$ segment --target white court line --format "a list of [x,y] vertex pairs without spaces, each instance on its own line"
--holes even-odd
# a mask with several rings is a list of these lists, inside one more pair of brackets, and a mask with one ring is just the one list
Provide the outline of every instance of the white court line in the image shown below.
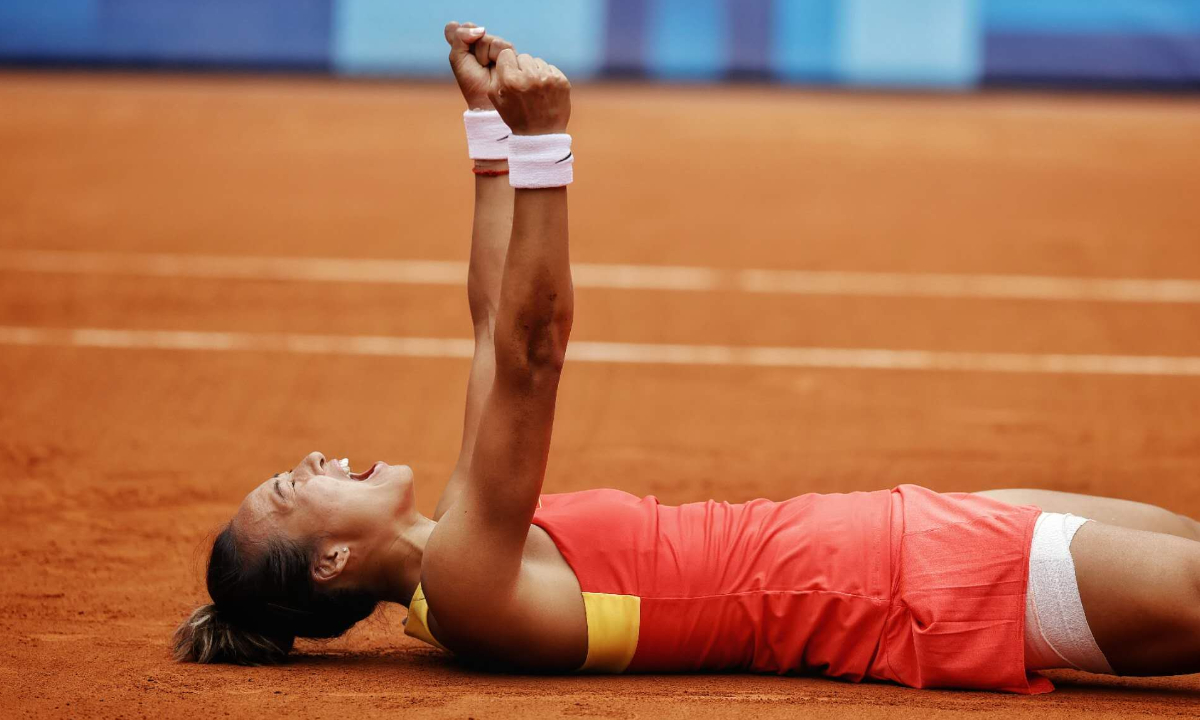
[[[575,287],[678,291],[738,291],[748,293],[875,297],[962,298],[1200,304],[1200,280],[1176,279],[1090,278],[1023,275],[914,274],[824,271],[728,270],[700,267],[592,264],[577,263],[572,266]],[[32,250],[0,252],[0,270],[28,272],[146,276],[160,277],[369,283],[403,285],[465,285],[467,264],[451,261],[104,253]]]
[[[889,370],[1200,377],[1200,357],[933,352],[916,350],[649,344],[580,341],[569,344],[568,360],[572,362],[664,365],[735,366],[825,369]],[[239,351],[422,358],[471,358],[474,345],[471,339],[446,339],[411,337],[128,330],[93,328],[60,329],[0,326],[0,345],[207,351]]]

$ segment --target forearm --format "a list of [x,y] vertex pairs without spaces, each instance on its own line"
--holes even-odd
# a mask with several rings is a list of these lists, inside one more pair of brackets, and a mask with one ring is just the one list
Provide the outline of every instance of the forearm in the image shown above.
[[[475,337],[475,351],[469,376],[462,438],[458,460],[434,513],[434,519],[438,520],[457,499],[469,477],[478,428],[484,404],[491,390],[495,375],[494,326],[506,253],[511,233],[513,206],[513,191],[506,175],[477,174],[475,182],[475,204],[468,276],[468,297]],[[507,161],[476,161],[476,169],[493,170],[507,170]]]
[[[475,204],[467,288],[472,321],[475,327],[477,341],[490,339],[498,306],[504,265],[512,229],[514,193],[506,175],[489,175],[477,174],[475,182]],[[507,161],[476,161],[477,170],[507,170]]]
[[530,190],[517,190],[515,194],[512,232],[505,265],[495,330],[496,360],[498,371],[522,373],[561,369],[573,319],[573,293],[568,250],[567,192],[565,187]]

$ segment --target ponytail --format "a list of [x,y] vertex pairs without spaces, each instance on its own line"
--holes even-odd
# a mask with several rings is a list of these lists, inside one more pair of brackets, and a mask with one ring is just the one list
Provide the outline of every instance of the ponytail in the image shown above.
[[244,665],[262,665],[277,664],[283,661],[293,646],[294,636],[272,637],[261,633],[246,631],[222,618],[216,604],[207,604],[196,609],[176,630],[173,637],[173,658],[180,662],[211,663],[228,663]]

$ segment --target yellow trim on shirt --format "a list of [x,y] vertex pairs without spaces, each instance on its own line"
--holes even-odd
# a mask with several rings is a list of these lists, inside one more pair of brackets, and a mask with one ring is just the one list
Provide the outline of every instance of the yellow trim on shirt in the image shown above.
[[448,650],[434,638],[428,626],[428,604],[422,588],[419,582],[414,592],[409,608],[408,617],[405,624],[405,634],[419,639],[442,650]]
[[[588,649],[585,661],[577,672],[621,673],[628,667],[636,651],[640,629],[640,598],[636,596],[583,592],[588,635]],[[432,634],[428,626],[428,602],[419,583],[411,600],[404,630],[405,634],[419,639],[444,651],[448,651]]]
[[640,596],[583,592],[588,630],[588,650],[585,662],[579,671],[584,672],[621,673],[628,667],[636,651],[640,629]]

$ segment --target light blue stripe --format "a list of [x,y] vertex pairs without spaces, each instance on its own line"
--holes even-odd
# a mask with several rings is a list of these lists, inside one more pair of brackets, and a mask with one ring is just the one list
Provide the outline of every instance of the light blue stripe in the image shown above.
[[976,84],[981,74],[982,55],[978,0],[845,0],[839,45],[839,68],[842,79],[854,84],[894,86],[969,87]]
[[728,48],[727,36],[728,26],[722,0],[653,0],[650,10],[646,55],[649,74],[672,79],[697,80],[710,79],[718,76],[726,69]]
[[1136,34],[1194,34],[1200,30],[1200,1],[1194,0],[984,0],[984,29],[988,33],[1107,34],[1131,35]]
[[829,81],[836,77],[838,49],[839,0],[776,0],[773,20],[774,62],[777,73],[785,79],[804,81]]
[[442,29],[447,21],[475,22],[513,42],[519,51],[541,56],[576,78],[596,74],[601,64],[605,8],[603,0],[452,0],[434,2],[424,0],[337,0],[334,9],[334,64],[337,71],[349,73],[403,73],[407,75],[448,76],[447,49]]

